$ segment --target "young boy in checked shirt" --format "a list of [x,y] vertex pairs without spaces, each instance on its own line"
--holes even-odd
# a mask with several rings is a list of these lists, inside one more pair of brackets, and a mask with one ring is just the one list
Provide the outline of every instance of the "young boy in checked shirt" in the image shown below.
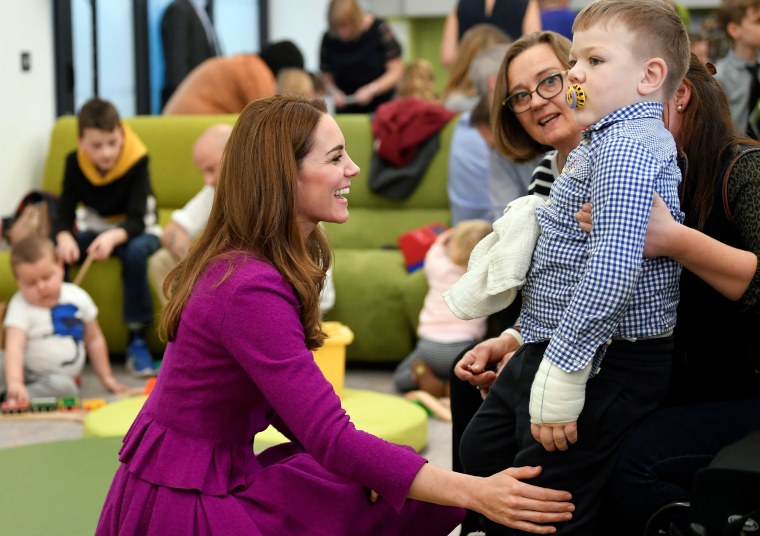
[[[465,433],[459,450],[466,473],[484,475],[511,466],[542,466],[542,473],[530,483],[570,491],[576,508],[571,521],[556,525],[558,535],[592,535],[602,491],[615,460],[615,451],[635,421],[658,406],[668,389],[672,352],[672,331],[675,324],[680,266],[669,258],[642,258],[645,233],[654,193],[658,192],[678,222],[683,220],[678,198],[679,171],[675,143],[662,121],[663,103],[670,99],[689,66],[689,43],[686,30],[671,4],[660,0],[597,0],[581,11],[575,22],[567,100],[584,132],[581,144],[569,155],[567,164],[553,186],[548,204],[535,211],[541,230],[523,291],[521,330],[525,343],[505,366]],[[581,230],[574,216],[578,208],[591,201],[594,225],[590,235]],[[523,534],[517,530],[484,522],[487,534]]]

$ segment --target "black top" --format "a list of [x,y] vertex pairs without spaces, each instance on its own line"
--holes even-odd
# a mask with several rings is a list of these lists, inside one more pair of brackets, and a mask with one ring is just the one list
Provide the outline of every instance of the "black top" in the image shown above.
[[[384,74],[386,62],[401,57],[401,48],[384,19],[375,18],[369,28],[354,40],[344,42],[328,32],[323,35],[320,51],[320,68],[322,72],[331,74],[337,87],[347,95],[353,94],[361,87],[372,82]],[[378,94],[368,106],[353,104],[337,110],[342,113],[364,113],[374,111],[378,105],[393,98],[394,88]]]
[[458,29],[458,37],[461,41],[462,35],[469,29],[477,24],[488,23],[496,26],[506,32],[514,41],[522,35],[522,24],[528,5],[528,0],[496,0],[490,17],[485,14],[485,0],[459,0],[457,7]]
[[112,182],[99,186],[94,185],[87,179],[77,161],[77,152],[73,151],[67,156],[63,184],[56,221],[54,225],[54,236],[63,230],[73,232],[77,205],[80,203],[104,218],[121,220],[117,225],[126,231],[130,239],[144,232],[146,216],[148,209],[148,199],[152,194],[148,168],[148,156],[143,156],[122,176]]
[[[760,395],[760,290],[760,269],[739,301],[730,301],[690,271],[684,269],[681,276],[681,296],[675,333],[676,351],[670,402],[675,404],[705,401],[719,401]],[[723,243],[760,254],[760,152],[743,156],[734,167],[730,178],[728,200],[734,214],[733,224],[728,219],[723,208],[722,180],[717,180],[714,201],[703,232]],[[692,199],[686,191],[681,208],[686,214],[686,225],[695,226],[690,219]]]

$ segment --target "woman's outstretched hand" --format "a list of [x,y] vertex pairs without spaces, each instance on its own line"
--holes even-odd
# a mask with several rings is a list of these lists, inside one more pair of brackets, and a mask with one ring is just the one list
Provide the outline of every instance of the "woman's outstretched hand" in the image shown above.
[[522,481],[537,477],[541,472],[541,467],[517,467],[508,469],[487,478],[484,488],[483,503],[477,510],[490,519],[509,527],[537,534],[555,534],[556,528],[551,524],[571,520],[574,506],[570,501],[572,497],[570,493],[535,486]]

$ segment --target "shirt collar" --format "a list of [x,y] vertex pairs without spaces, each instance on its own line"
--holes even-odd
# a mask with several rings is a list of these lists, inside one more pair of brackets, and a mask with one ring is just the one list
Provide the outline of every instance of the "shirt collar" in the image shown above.
[[[726,55],[724,61],[729,65],[737,69],[742,69],[748,66],[752,65],[742,58],[736,54],[736,52],[731,48]],[[755,64],[760,63],[760,53],[757,58]]]
[[640,102],[619,109],[609,114],[583,131],[584,137],[590,136],[595,132],[600,131],[617,122],[643,118],[649,118],[662,119],[664,104],[659,102]]

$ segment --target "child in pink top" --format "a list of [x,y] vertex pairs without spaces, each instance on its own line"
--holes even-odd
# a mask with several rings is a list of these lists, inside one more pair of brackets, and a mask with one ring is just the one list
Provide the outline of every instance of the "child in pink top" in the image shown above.
[[398,366],[394,373],[394,384],[401,393],[417,389],[426,390],[436,396],[444,396],[447,387],[446,383],[454,358],[484,336],[486,331],[486,317],[470,320],[462,320],[454,315],[444,301],[443,295],[466,271],[470,254],[477,243],[492,231],[491,224],[483,220],[464,220],[451,229],[439,235],[426,254],[423,267],[429,287],[419,318],[417,333],[419,339],[415,348]]

